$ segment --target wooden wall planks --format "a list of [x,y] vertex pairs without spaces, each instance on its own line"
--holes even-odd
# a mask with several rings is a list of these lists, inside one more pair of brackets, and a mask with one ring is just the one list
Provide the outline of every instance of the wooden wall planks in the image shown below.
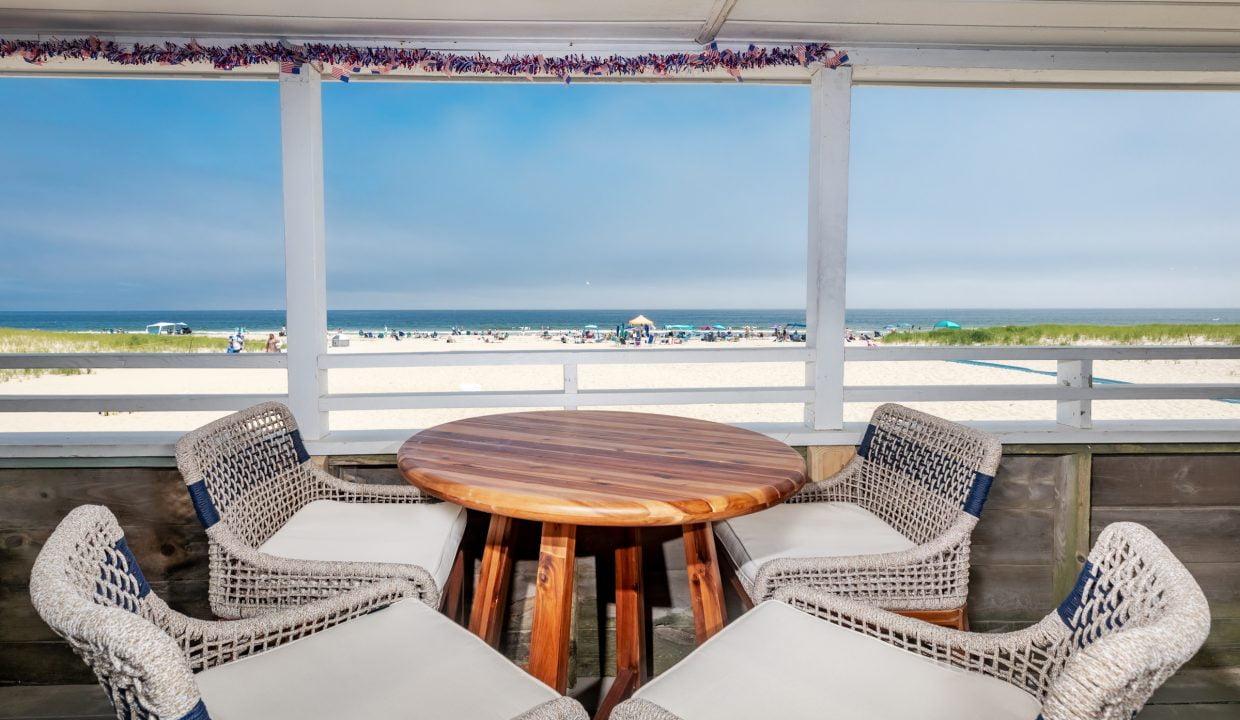
[[1203,666],[1240,666],[1240,452],[1200,456],[1166,454],[1094,456],[1091,534],[1094,538],[1108,523],[1123,519],[1140,522],[1155,532],[1193,573],[1210,603],[1213,624],[1206,646],[1191,663]]
[[105,504],[117,515],[129,542],[154,590],[174,608],[196,617],[211,618],[207,602],[206,539],[197,520],[180,475],[175,469],[141,468],[53,468],[0,470],[0,684],[37,683],[92,683],[96,680],[83,663],[41,622],[30,605],[28,591],[30,569],[38,552],[62,517],[79,504]]

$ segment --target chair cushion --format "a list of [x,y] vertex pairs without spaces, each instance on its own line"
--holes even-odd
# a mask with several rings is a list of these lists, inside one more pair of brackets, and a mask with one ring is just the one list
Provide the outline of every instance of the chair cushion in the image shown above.
[[439,589],[443,589],[465,529],[466,513],[465,508],[449,503],[366,503],[317,500],[296,511],[280,529],[257,549],[261,552],[284,558],[304,560],[398,563],[421,566],[431,574]]
[[1024,691],[1004,681],[953,668],[812,616],[779,601],[767,601],[748,613],[634,694],[689,720],[748,718],[871,720],[1032,720],[1041,711],[1039,702]]
[[407,600],[274,649],[201,672],[195,677],[211,720],[258,719],[271,720],[317,718],[468,718],[508,720],[535,706],[559,697],[552,689],[533,678],[477,638],[419,601]]
[[751,585],[762,565],[771,560],[782,558],[832,557],[877,554],[907,550],[914,547],[914,543],[869,511],[853,503],[839,502],[785,503],[756,513],[730,519],[715,525],[716,537],[733,561],[747,585]]

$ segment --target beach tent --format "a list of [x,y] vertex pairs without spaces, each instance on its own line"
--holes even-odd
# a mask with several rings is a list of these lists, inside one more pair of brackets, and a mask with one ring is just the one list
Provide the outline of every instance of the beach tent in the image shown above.
[[946,320],[937,322],[934,326],[935,329],[959,329],[962,327],[960,325],[952,321]]
[[631,326],[653,326],[656,324],[643,315],[639,315],[626,323]]

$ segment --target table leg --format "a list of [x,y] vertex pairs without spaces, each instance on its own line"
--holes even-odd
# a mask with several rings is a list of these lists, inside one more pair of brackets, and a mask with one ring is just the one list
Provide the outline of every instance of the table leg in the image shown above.
[[480,574],[476,585],[469,629],[494,648],[498,646],[502,629],[512,566],[515,520],[498,514],[492,514],[483,553]]
[[642,579],[642,555],[639,532],[635,527],[621,530],[621,540],[615,552],[616,576],[615,588],[616,626],[616,672],[615,681],[607,695],[600,704],[595,719],[605,720],[616,705],[629,697],[645,680],[644,644],[645,640],[645,609]]
[[690,593],[698,644],[703,643],[723,627],[726,620],[726,612],[718,562],[715,548],[712,524],[707,522],[683,526],[683,534]]
[[535,603],[530,646],[529,672],[562,695],[567,688],[568,672],[568,653],[573,601],[576,525],[549,523],[544,523],[537,571]]

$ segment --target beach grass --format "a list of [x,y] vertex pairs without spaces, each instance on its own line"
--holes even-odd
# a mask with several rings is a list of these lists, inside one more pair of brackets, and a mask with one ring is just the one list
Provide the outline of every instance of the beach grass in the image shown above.
[[1118,326],[1096,325],[1067,325],[1046,324],[1023,326],[1003,326],[961,329],[938,329],[923,331],[889,333],[882,338],[883,343],[967,346],[972,345],[1042,345],[1105,344],[1128,345],[1153,344],[1240,344],[1240,324],[1147,324]]
[[[190,335],[174,336],[163,335],[62,332],[7,328],[0,328],[0,353],[108,353],[131,352],[223,352],[229,342],[223,338]],[[0,381],[22,377],[33,377],[48,374],[73,375],[90,373],[88,368],[28,368],[0,370]]]

